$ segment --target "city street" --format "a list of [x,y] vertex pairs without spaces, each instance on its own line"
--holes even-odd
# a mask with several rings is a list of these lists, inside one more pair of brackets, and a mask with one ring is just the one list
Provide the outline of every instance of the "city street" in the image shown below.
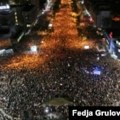
[[[25,42],[23,41],[19,43],[14,54],[6,56],[0,56],[0,107],[6,114],[11,116],[10,120],[13,120],[12,117],[19,118],[19,120],[26,120],[28,119],[23,119],[27,113],[29,120],[40,120],[40,116],[48,114],[49,112],[45,113],[43,112],[47,105],[51,110],[50,112],[54,112],[60,114],[61,118],[66,120],[68,113],[67,105],[70,104],[74,105],[87,106],[120,106],[120,73],[120,63],[116,60],[112,59],[108,54],[106,56],[102,56],[96,48],[100,42],[96,42],[96,40],[91,40],[92,37],[89,38],[84,36],[83,37],[79,36],[75,19],[72,15],[73,11],[71,5],[71,0],[62,0],[61,3],[60,10],[55,13],[54,17],[50,18],[50,21],[48,30],[44,31],[37,30],[32,32]],[[62,105],[54,105],[50,105],[48,102],[55,98],[64,99],[69,102]]]

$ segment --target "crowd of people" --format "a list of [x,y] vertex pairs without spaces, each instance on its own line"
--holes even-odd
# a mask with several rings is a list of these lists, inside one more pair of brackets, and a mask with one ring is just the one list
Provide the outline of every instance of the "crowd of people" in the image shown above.
[[[68,104],[58,105],[52,105],[48,102],[55,98],[64,98],[71,102],[71,105],[88,106],[103,106],[120,105],[119,102],[120,97],[119,88],[120,88],[119,84],[120,74],[119,76],[120,71],[119,62],[116,61],[110,58],[109,55],[104,57],[99,60],[96,60],[96,56],[92,54],[86,54],[82,51],[70,49],[62,46],[57,48],[60,55],[52,57],[47,55],[48,59],[41,64],[41,55],[35,56],[37,55],[31,55],[31,57],[27,57],[30,55],[20,54],[16,54],[12,56],[8,57],[2,57],[0,60],[0,107],[8,114],[14,118],[12,119],[21,120],[43,120],[47,119],[46,116],[45,108],[48,107],[51,109],[50,112],[57,114],[61,119],[66,120],[68,117]],[[86,74],[80,69],[84,67],[88,67],[91,65],[97,65],[104,67],[102,74],[100,76],[96,75]],[[6,115],[6,119],[1,116],[0,120],[8,120]],[[17,48],[21,51],[21,47]],[[11,60],[13,63],[15,64],[11,64]],[[24,60],[26,57],[27,61]]]
[[[26,68],[26,65],[23,65],[22,69],[19,68],[19,66],[11,69],[6,68],[4,64],[6,64],[7,60],[1,62],[3,63],[0,68],[1,70],[1,75],[0,79],[1,83],[1,94],[0,92],[2,104],[4,103],[4,105],[12,116],[17,117],[18,117],[18,115],[25,117],[24,113],[26,113],[26,111],[31,115],[35,116],[39,116],[43,114],[43,108],[44,110],[43,104],[54,98],[65,98],[72,102],[74,104],[72,105],[89,106],[107,106],[112,105],[118,102],[120,97],[119,92],[119,80],[120,76],[119,73],[120,71],[119,66],[119,62],[118,64],[113,60],[112,59],[107,57],[102,59],[96,63],[90,58],[88,59],[91,60],[92,64],[98,64],[104,67],[103,73],[100,76],[90,75],[83,73],[80,68],[84,67],[85,66],[89,67],[89,61],[85,61],[83,62],[84,55],[83,54],[80,58],[80,55],[75,53],[70,53],[68,57],[67,55],[62,61],[57,59],[53,59],[49,62],[41,66],[42,67],[39,66],[33,69]],[[66,116],[67,112],[68,109],[63,109],[67,107],[68,106],[61,106],[57,105],[60,107],[56,108],[55,106],[57,112],[62,113]],[[66,55],[67,53],[69,51],[66,51]],[[28,119],[33,119],[32,117]],[[76,59],[73,58],[75,57]]]

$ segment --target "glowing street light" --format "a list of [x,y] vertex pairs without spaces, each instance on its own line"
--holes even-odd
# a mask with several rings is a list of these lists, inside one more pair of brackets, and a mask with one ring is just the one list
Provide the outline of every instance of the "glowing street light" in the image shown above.
[[37,50],[37,46],[35,44],[34,46],[30,46],[32,47],[30,48],[31,52],[35,52],[36,54]]
[[88,50],[86,49],[90,49],[90,46],[89,45],[85,45],[84,48],[84,49]]
[[84,4],[84,0],[81,0],[81,4]]

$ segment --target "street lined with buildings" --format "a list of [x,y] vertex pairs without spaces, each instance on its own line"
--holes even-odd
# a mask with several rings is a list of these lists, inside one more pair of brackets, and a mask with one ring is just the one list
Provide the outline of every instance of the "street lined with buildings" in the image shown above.
[[[42,13],[46,12],[34,20],[35,22],[38,18],[38,23],[31,29],[30,34],[25,35],[18,44],[16,44],[11,48],[15,49],[13,54],[8,54],[4,56],[0,56],[0,120],[8,119],[13,120],[36,120],[52,119],[68,120],[68,105],[91,106],[119,106],[120,96],[119,90],[120,86],[120,66],[119,62],[111,58],[107,51],[104,51],[105,55],[103,57],[101,51],[103,52],[101,48],[102,46],[104,49],[103,35],[99,35],[99,29],[94,28],[90,17],[84,18],[84,13],[82,8],[82,4],[72,0],[56,0],[57,2],[55,7],[49,6],[51,9],[43,9]],[[75,6],[78,5],[78,8]]]

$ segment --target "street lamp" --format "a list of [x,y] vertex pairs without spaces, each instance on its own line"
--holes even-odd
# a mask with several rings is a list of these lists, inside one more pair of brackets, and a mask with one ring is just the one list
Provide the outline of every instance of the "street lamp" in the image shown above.
[[37,46],[36,45],[32,45],[34,46],[31,46],[30,50],[32,51],[30,52],[35,52],[36,54],[37,50]]

